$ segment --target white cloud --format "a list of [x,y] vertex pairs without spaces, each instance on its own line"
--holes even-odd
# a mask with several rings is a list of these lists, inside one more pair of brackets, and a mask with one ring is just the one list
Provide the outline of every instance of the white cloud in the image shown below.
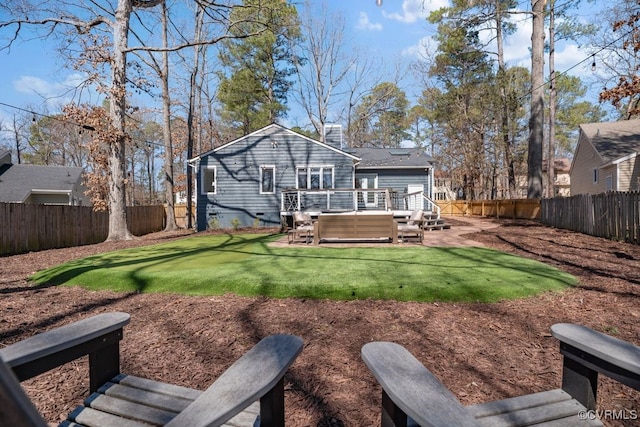
[[419,60],[422,60],[433,56],[436,51],[438,46],[436,41],[431,36],[427,36],[422,38],[414,45],[407,48],[402,51],[402,56],[410,56],[414,57]]
[[379,31],[383,29],[382,24],[378,23],[372,23],[369,19],[368,15],[364,12],[360,12],[358,23],[356,26],[356,29],[363,30],[375,31]]
[[420,20],[421,21],[425,19],[432,11],[449,6],[449,0],[404,0],[402,4],[402,13],[388,13],[383,10],[383,16],[388,19],[394,20],[405,23],[413,23]]
[[71,102],[87,78],[80,73],[74,73],[66,76],[63,81],[59,82],[48,81],[39,77],[27,75],[22,75],[19,79],[12,82],[14,89],[19,93],[36,96],[41,100],[43,100],[48,107],[55,109],[61,105]]
[[556,72],[566,72],[570,75],[575,75],[584,78],[586,72],[591,73],[591,65],[593,61],[585,50],[580,48],[576,43],[569,43],[562,46],[559,51],[556,47],[555,64]]

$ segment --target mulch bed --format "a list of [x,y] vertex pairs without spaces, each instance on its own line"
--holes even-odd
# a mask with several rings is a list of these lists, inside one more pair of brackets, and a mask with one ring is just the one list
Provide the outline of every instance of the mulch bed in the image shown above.
[[[151,235],[136,240],[54,250],[0,258],[0,345],[4,346],[40,331],[100,312],[116,310],[129,312],[132,318],[121,347],[123,372],[196,388],[205,388],[231,363],[266,334],[291,333],[302,336],[306,346],[286,377],[287,422],[291,426],[370,426],[379,424],[380,390],[359,357],[361,345],[374,340],[389,340],[404,345],[445,383],[465,405],[559,387],[561,364],[557,341],[550,336],[548,327],[557,322],[576,322],[636,343],[640,342],[639,326],[640,314],[640,247],[543,226],[534,221],[502,221],[497,228],[467,236],[492,248],[543,261],[579,277],[579,286],[565,292],[491,304],[411,303],[372,300],[341,302],[305,299],[248,298],[231,295],[204,297],[88,291],[77,287],[32,287],[26,278],[39,269],[95,253],[180,238],[187,232]],[[88,388],[86,361],[82,359],[22,384],[49,422],[56,422],[81,402]],[[599,387],[599,408],[609,410],[640,410],[640,393],[603,378]],[[637,421],[606,421],[607,425],[640,425]]]

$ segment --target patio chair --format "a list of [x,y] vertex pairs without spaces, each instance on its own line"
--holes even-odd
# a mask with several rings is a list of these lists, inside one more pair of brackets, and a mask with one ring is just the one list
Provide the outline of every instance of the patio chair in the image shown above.
[[424,230],[424,211],[421,209],[419,209],[412,211],[412,212],[406,223],[398,224],[398,231],[399,237],[401,242],[404,242],[405,238],[415,236],[421,244],[423,242]]
[[640,347],[592,330],[586,327],[572,324],[556,324],[551,327],[552,335],[560,341],[560,351],[563,355],[563,376],[561,389],[543,392],[464,407],[448,389],[410,353],[403,346],[388,342],[372,342],[362,347],[362,358],[382,387],[382,426],[405,426],[409,425],[430,426],[516,426],[543,425],[547,427],[560,426],[602,426],[595,410],[598,372],[640,391]]
[[85,355],[89,355],[90,396],[63,421],[59,426],[104,426],[131,427],[155,425],[178,426],[284,426],[284,387],[283,376],[302,349],[302,339],[289,335],[275,335],[264,338],[234,363],[204,392],[188,388],[145,379],[119,373],[119,343],[123,335],[123,327],[129,323],[129,314],[118,312],[101,314],[30,337],[0,350],[0,426],[47,426],[18,382],[35,376]]
[[308,244],[312,242],[313,236],[313,232],[314,228],[313,221],[311,217],[308,213],[304,213],[300,211],[295,211],[293,214],[293,229],[288,231],[288,243],[292,243],[301,238],[304,237],[304,242]]

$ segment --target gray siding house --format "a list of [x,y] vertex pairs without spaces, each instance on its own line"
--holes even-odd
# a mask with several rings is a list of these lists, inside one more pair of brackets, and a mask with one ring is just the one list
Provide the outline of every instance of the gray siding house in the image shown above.
[[[343,149],[341,126],[328,126],[325,130],[325,143],[318,141],[276,124],[273,124],[190,159],[189,164],[196,169],[197,185],[196,221],[198,231],[215,228],[258,226],[277,226],[297,209],[317,214],[328,210],[355,210],[354,189],[378,189],[385,188],[404,194],[419,189],[430,197],[432,185],[432,159],[419,149]],[[379,205],[379,192],[360,192],[357,201],[357,208],[374,208]]]
[[0,203],[23,203],[69,205],[91,205],[90,198],[84,194],[86,189],[82,181],[83,168],[79,167],[48,166],[36,165],[12,164],[10,150],[0,151]]

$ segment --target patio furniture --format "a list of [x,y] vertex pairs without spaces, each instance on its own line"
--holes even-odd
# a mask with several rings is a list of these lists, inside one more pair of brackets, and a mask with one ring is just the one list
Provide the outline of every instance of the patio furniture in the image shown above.
[[314,244],[318,245],[321,241],[332,240],[386,240],[397,244],[398,234],[397,222],[394,221],[392,213],[348,212],[350,213],[321,214],[318,219],[314,224]]
[[579,325],[562,323],[551,326],[552,335],[560,341],[560,351],[563,355],[563,371],[562,388],[518,397],[464,407],[448,389],[410,353],[403,346],[388,342],[372,342],[362,347],[362,358],[382,387],[382,426],[405,426],[409,425],[430,426],[525,426],[544,423],[545,427],[562,426],[603,426],[596,416],[595,408],[598,372],[640,391],[640,347]]
[[264,338],[234,363],[204,392],[120,373],[119,342],[123,336],[123,327],[129,323],[129,314],[118,312],[101,314],[30,337],[0,350],[0,422],[1,426],[48,426],[18,383],[85,355],[89,355],[90,396],[68,416],[61,426],[109,426],[128,427],[156,425],[179,426],[284,426],[284,387],[283,376],[302,349],[302,339],[289,335],[275,335]]
[[298,211],[293,213],[293,228],[288,231],[288,243],[290,244],[296,241],[303,239],[307,244],[312,242],[314,226],[313,225],[313,220],[309,214]]
[[419,243],[423,243],[424,229],[424,225],[425,221],[424,216],[424,211],[420,209],[412,211],[410,216],[405,223],[398,223],[398,229],[399,237],[401,242],[404,242],[406,238],[411,237],[416,237]]

